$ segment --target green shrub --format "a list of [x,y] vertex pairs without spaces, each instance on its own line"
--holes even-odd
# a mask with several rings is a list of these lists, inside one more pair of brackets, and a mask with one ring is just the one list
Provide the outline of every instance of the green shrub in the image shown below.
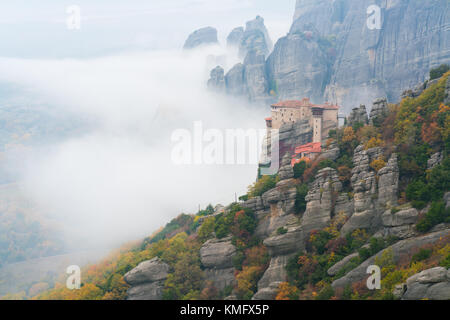
[[249,188],[249,196],[252,197],[262,196],[264,193],[274,188],[275,188],[277,181],[277,177],[275,176],[269,176],[267,175],[262,177]]
[[440,66],[435,68],[431,69],[430,74],[430,80],[438,79],[439,78],[443,76],[446,72],[450,70],[450,66],[447,64],[441,64]]
[[336,169],[336,165],[335,162],[332,161],[328,159],[323,159],[325,160],[320,161],[318,167],[320,171],[320,169],[329,168],[327,167]]
[[307,203],[305,199],[305,198],[308,193],[308,186],[305,184],[303,184],[297,187],[295,205],[295,213],[298,214],[305,212]]
[[335,295],[334,290],[331,285],[327,285],[320,291],[316,298],[316,300],[329,300]]
[[282,235],[287,233],[288,231],[289,230],[283,227],[281,227],[277,229],[277,235]]
[[437,225],[446,222],[450,222],[450,208],[446,209],[443,201],[439,201],[437,202],[433,202],[430,209],[426,214],[424,218],[420,220],[418,224],[416,225],[416,229],[420,232],[427,232]]
[[301,162],[295,164],[293,169],[294,173],[294,178],[296,178],[297,179],[302,177],[307,167],[307,163],[305,161],[301,161]]
[[448,255],[444,258],[444,259],[440,261],[440,266],[444,267],[448,269],[450,269],[450,254]]
[[232,261],[233,265],[236,270],[242,270],[243,263],[245,259],[245,256],[243,252],[241,251],[239,251],[234,257],[233,255]]
[[421,248],[419,252],[413,255],[412,258],[411,263],[423,261],[429,258],[432,254],[432,250],[430,249],[425,249]]

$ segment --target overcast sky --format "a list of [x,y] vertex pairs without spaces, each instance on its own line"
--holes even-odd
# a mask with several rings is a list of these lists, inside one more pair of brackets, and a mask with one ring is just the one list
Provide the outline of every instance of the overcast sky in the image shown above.
[[[295,0],[146,0],[16,0],[12,1],[0,1],[0,56],[35,58],[86,57],[112,54],[120,51],[147,49],[170,49],[181,48],[185,39],[192,31],[205,26],[213,26],[219,30],[219,38],[222,42],[234,27],[245,25],[245,22],[259,15],[266,19],[266,24],[274,41],[288,32],[291,23],[295,5]],[[67,8],[72,5],[80,6],[82,18],[81,30],[68,30],[66,26]]]

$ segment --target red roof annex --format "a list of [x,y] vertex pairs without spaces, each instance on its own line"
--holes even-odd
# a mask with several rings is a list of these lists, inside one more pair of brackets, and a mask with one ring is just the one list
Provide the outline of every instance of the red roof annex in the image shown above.
[[320,153],[321,151],[321,143],[319,142],[315,143],[310,143],[300,146],[296,147],[295,152],[296,155],[304,153]]

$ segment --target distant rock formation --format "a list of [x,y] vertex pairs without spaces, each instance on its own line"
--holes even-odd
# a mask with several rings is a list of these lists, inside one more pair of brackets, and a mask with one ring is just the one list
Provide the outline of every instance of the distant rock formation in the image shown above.
[[[269,84],[265,93],[267,97],[274,96],[274,99],[296,99],[308,97],[315,103],[330,101],[343,106],[343,112],[348,113],[360,103],[369,106],[377,97],[387,97],[388,102],[397,102],[405,90],[425,81],[431,68],[450,61],[450,32],[448,32],[450,9],[447,0],[439,0],[423,2],[406,0],[386,1],[376,1],[380,9],[380,29],[368,26],[368,8],[374,4],[374,0],[297,0],[293,23],[288,35],[278,40],[273,51],[266,59],[266,67],[267,73],[263,81]],[[249,22],[243,35],[241,30],[233,33],[233,39],[238,39],[242,36],[240,48],[243,56],[250,50],[255,48],[265,54],[271,47],[262,24],[262,18]],[[256,98],[262,102],[261,95],[253,96],[246,92],[251,101]],[[450,93],[450,83],[446,92]],[[446,101],[450,103],[450,94]]]
[[249,51],[254,50],[258,51],[258,54],[263,54],[265,58],[269,54],[273,47],[273,44],[271,40],[266,27],[264,23],[264,19],[258,15],[254,20],[248,21],[246,24],[246,28],[242,36],[239,46],[239,53],[241,57],[245,57]]
[[224,69],[219,66],[218,66],[212,70],[210,74],[210,79],[207,84],[208,88],[214,90],[218,92],[224,92],[225,90],[225,82]]
[[[270,88],[266,73],[266,57],[272,49],[273,45],[266,28],[262,17],[258,16],[255,19],[247,22],[245,30],[241,27],[236,28],[228,35],[227,42],[228,46],[238,48],[240,57],[243,58],[243,62],[237,64],[231,68],[225,76],[225,92],[230,95],[246,97],[250,101],[265,104],[270,98],[268,94]],[[208,82],[213,88],[217,88],[214,84],[219,71],[216,67],[211,73],[211,77]]]
[[353,108],[353,109],[350,114],[347,118],[347,121],[349,125],[353,125],[357,123],[366,124],[368,123],[368,119],[367,110],[365,105],[360,105],[360,107],[358,108]]
[[227,46],[230,47],[234,47],[239,48],[240,45],[242,41],[244,34],[244,28],[242,27],[237,27],[231,31],[227,38]]
[[186,49],[192,49],[203,45],[218,44],[217,31],[215,28],[210,27],[206,27],[195,31],[191,34],[189,36],[185,43],[183,48]]

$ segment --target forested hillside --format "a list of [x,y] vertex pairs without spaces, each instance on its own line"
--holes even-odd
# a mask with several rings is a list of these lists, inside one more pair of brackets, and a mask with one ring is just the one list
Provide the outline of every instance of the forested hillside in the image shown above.
[[[293,168],[285,162],[277,176],[260,178],[241,199],[240,203],[234,203],[224,208],[210,206],[194,215],[181,215],[156,234],[140,242],[123,247],[101,262],[83,269],[82,289],[72,291],[65,288],[63,280],[53,289],[33,298],[38,299],[122,299],[130,298],[195,299],[372,299],[445,298],[450,292],[445,275],[439,278],[438,284],[427,284],[420,297],[414,295],[409,286],[422,284],[406,280],[423,271],[429,273],[450,268],[450,140],[449,73],[440,73],[416,95],[409,94],[397,105],[388,105],[377,114],[347,122],[345,126],[330,133],[325,154],[314,161],[303,160]],[[368,264],[376,264],[382,269],[382,290],[371,291],[365,286],[366,270]],[[138,281],[132,271],[137,265],[139,270],[148,271],[159,276]]]

